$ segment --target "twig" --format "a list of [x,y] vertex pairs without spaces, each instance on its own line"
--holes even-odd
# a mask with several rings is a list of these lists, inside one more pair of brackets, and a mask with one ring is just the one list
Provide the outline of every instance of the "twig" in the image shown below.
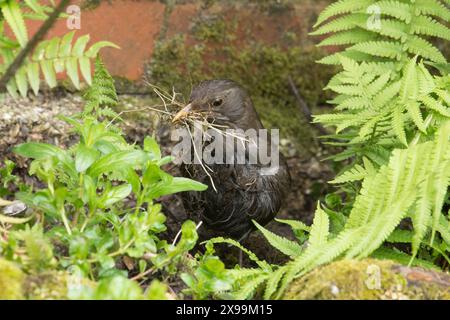
[[48,18],[42,25],[32,38],[20,52],[16,57],[14,61],[10,64],[6,71],[0,80],[0,92],[5,92],[7,84],[21,66],[25,59],[41,40],[42,40],[53,25],[60,14],[70,2],[70,0],[61,0],[61,1]]
[[329,133],[321,124],[315,123],[313,121],[312,114],[307,104],[298,91],[293,80],[291,76],[289,76],[288,79],[290,87],[293,93],[296,98],[301,111],[306,118],[309,123],[315,127],[316,127],[319,132],[323,135],[328,135]]

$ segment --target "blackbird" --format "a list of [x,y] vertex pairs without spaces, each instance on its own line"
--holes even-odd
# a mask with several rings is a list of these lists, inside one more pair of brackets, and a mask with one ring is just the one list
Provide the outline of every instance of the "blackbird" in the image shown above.
[[[181,164],[181,170],[183,176],[196,180],[208,185],[208,190],[201,192],[187,192],[182,195],[184,206],[189,216],[197,216],[203,223],[203,238],[222,236],[242,240],[255,229],[254,220],[263,226],[273,219],[279,210],[286,192],[289,188],[290,178],[287,166],[284,157],[279,153],[279,160],[275,167],[266,172],[261,169],[268,168],[269,164],[263,164],[260,160],[250,161],[249,147],[245,149],[245,157],[238,162],[237,148],[234,149],[235,158],[225,154],[223,163],[216,163],[210,164],[208,170],[200,164]],[[220,127],[245,130],[252,129],[259,130],[264,128],[254,107],[251,98],[243,88],[235,82],[230,80],[209,80],[203,82],[193,89],[188,105],[176,114],[174,122],[188,118],[192,115],[203,115],[208,122]],[[271,150],[270,134],[268,139],[262,139],[263,143],[268,143],[267,150]],[[251,142],[245,141],[246,147]],[[225,139],[226,143],[230,143],[229,139]],[[257,145],[258,151],[261,146]]]

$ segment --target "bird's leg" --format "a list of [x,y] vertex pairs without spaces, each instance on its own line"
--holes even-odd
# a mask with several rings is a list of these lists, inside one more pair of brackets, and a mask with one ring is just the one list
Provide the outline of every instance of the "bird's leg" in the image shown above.
[[240,248],[239,250],[239,265],[242,269],[243,265],[243,252]]

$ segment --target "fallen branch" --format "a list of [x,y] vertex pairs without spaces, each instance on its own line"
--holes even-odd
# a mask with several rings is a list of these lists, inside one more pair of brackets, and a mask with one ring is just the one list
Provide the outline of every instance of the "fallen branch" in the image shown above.
[[328,135],[329,133],[321,124],[315,123],[313,121],[312,114],[310,110],[310,109],[305,101],[301,96],[291,76],[289,76],[288,79],[291,90],[296,98],[299,107],[301,111],[309,123],[313,126],[323,135]]

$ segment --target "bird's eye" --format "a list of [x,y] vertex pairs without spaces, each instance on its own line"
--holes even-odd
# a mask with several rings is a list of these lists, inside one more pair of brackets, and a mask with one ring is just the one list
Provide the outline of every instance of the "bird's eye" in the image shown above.
[[212,104],[214,107],[218,107],[222,105],[223,101],[222,99],[215,99]]

